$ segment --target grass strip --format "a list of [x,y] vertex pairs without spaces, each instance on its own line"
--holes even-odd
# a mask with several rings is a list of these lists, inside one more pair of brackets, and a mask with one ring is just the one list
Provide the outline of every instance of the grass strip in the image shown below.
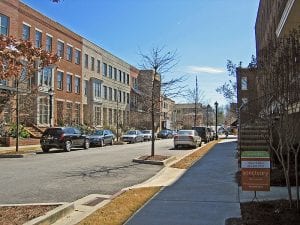
[[131,189],[123,193],[115,198],[109,203],[92,214],[80,222],[78,225],[94,225],[98,224],[105,225],[119,225],[123,224],[138,210],[151,198],[162,188],[160,187],[148,187],[146,188]]
[[210,142],[203,147],[189,155],[185,157],[179,161],[175,163],[172,165],[170,166],[173,168],[183,169],[187,169],[191,167],[194,163],[200,159],[214,147],[219,141],[220,140],[217,140]]

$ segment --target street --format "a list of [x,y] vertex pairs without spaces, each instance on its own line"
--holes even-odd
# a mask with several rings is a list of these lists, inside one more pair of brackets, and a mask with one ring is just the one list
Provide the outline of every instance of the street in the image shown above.
[[[148,179],[154,175],[162,168],[162,166],[132,163],[132,159],[143,155],[150,155],[150,150],[151,142],[144,142],[142,143],[110,146],[91,148],[87,150],[80,149],[69,152],[55,151],[45,154],[44,153],[31,155],[23,158],[15,159],[0,159],[0,188],[1,192],[0,197],[0,204],[55,202],[69,202],[74,201],[87,195],[95,193],[100,194],[113,194],[125,187],[140,183]],[[155,154],[166,155],[179,155],[187,153],[192,150],[170,150],[173,146],[173,139],[156,141],[156,150]]]

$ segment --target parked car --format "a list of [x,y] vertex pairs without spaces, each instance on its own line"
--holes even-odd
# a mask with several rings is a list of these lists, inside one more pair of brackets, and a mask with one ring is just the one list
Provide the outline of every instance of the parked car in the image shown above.
[[157,135],[158,138],[173,138],[173,136],[174,136],[172,131],[170,130],[165,129],[160,131],[159,132]]
[[201,146],[201,138],[198,134],[196,130],[179,130],[175,136],[174,137],[174,148],[177,149],[178,149],[179,146],[187,146],[196,147]]
[[138,142],[142,142],[144,141],[144,137],[143,133],[139,130],[131,130],[129,131],[121,137],[121,140],[125,142],[132,143]]
[[210,134],[207,128],[208,127],[202,126],[198,126],[196,127],[192,127],[193,130],[196,130],[199,135],[204,142],[207,143],[210,141]]
[[107,144],[113,145],[115,136],[111,130],[95,130],[89,137],[90,141],[90,145],[96,146],[100,146],[102,147]]
[[140,132],[142,132],[144,137],[144,141],[148,141],[152,140],[152,130],[143,130]]
[[53,148],[63,149],[68,152],[71,151],[71,148],[76,147],[81,147],[85,149],[89,149],[90,143],[88,136],[82,133],[79,129],[72,127],[50,127],[52,128],[48,128],[44,131],[40,140],[41,147],[44,153],[45,152],[49,152],[50,149]]

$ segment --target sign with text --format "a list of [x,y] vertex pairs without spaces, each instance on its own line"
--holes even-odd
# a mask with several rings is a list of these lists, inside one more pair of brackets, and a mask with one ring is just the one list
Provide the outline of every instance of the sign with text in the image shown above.
[[270,189],[270,157],[268,152],[264,151],[243,151],[241,157],[241,172],[242,190],[245,191],[269,191]]

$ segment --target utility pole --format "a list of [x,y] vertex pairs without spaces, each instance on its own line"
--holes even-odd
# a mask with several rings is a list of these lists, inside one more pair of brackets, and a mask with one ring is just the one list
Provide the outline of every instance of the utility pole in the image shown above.
[[197,125],[197,111],[198,97],[198,86],[197,75],[196,77],[196,83],[195,94],[195,98],[194,113],[195,111],[194,120],[194,127],[198,126]]

